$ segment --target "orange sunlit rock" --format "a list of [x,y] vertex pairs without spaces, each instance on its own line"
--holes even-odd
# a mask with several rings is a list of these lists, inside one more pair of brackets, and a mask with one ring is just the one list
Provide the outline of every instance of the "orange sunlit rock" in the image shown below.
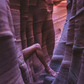
[[63,28],[66,18],[66,13],[67,15],[66,11],[67,13],[66,6],[66,1],[64,1],[60,2],[58,5],[54,5],[53,8],[53,20],[55,32],[55,46],[57,46],[57,44],[60,38],[62,30],[63,30]]

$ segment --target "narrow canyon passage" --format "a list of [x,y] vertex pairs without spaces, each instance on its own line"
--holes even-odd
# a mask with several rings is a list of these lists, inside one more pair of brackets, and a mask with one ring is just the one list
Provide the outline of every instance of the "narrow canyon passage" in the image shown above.
[[0,84],[84,84],[84,34],[84,6],[84,1],[82,0],[0,0]]
[[53,13],[52,17],[54,26],[55,34],[55,47],[57,47],[57,45],[61,36],[61,34],[63,30],[64,24],[66,20],[67,11],[66,7],[67,3],[66,1],[63,1],[61,2],[57,5],[53,5]]

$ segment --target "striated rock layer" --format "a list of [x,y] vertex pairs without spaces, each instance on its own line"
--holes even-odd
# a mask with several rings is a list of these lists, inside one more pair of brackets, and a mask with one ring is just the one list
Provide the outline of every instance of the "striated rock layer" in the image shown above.
[[[61,66],[60,71],[54,82],[51,84],[82,84],[84,83],[83,76],[84,76],[83,71],[83,66],[84,68],[83,63],[83,57],[84,53],[83,51],[84,47],[83,49],[84,43],[84,38],[83,40],[84,36],[83,34],[84,32],[83,24],[84,26],[83,16],[83,11],[84,13],[83,6],[83,0],[82,1],[78,0],[67,0],[68,5],[67,6],[68,10],[70,10],[72,11],[67,13],[72,15],[70,15],[70,20],[68,17],[69,22],[67,34],[67,37],[65,51],[64,56]],[[79,3],[80,1],[80,5]]]
[[[84,84],[84,27],[84,1],[82,0],[67,0],[67,15],[66,21],[64,25],[63,32],[61,28],[62,26],[63,25],[59,25],[61,22],[62,21],[63,24],[64,20],[60,19],[62,20],[60,21],[57,19],[53,18],[54,23],[56,19],[56,21],[58,21],[55,25],[60,33],[62,32],[61,37],[59,41],[58,45],[55,45],[55,49],[53,57],[52,57],[54,46],[55,38],[55,34],[52,19],[52,8],[53,6],[52,1],[46,0],[0,0],[0,84]],[[42,65],[38,59],[37,60],[36,55],[35,53],[30,56],[33,56],[26,61],[25,61],[23,56],[22,49],[26,48],[35,43],[39,43],[41,46],[44,54],[44,58],[45,58],[47,63],[50,62],[50,64],[51,68],[55,71],[59,71],[59,73],[57,77],[53,77],[46,73],[45,71],[43,72],[44,69]],[[59,8],[60,4],[58,6],[57,4],[61,2],[61,0],[54,0],[54,4],[55,3]],[[66,19],[64,17],[64,16],[60,18]],[[65,4],[60,5],[62,6],[65,6]],[[58,11],[58,16],[60,16],[59,12]],[[66,1],[62,1],[64,2],[66,2]],[[51,58],[51,63],[50,61]],[[10,4],[10,8],[9,6]]]
[[16,46],[14,41],[15,41],[13,34],[13,26],[11,21],[12,21],[10,10],[9,5],[8,7],[8,2],[5,0],[0,0],[0,84],[24,84],[21,74],[21,71],[20,71],[18,62],[17,57],[17,53]]

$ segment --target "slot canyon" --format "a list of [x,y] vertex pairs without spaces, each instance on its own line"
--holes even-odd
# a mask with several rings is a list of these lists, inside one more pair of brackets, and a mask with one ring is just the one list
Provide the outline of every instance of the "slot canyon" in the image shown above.
[[84,20],[83,16],[84,10],[84,0],[0,0],[0,84],[84,84],[84,33]]

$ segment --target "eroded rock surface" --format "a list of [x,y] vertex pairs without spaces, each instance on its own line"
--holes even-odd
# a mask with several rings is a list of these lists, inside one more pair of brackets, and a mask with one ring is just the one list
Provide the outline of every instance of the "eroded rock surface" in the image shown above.
[[[54,29],[52,21],[52,9],[53,5],[52,1],[46,0],[47,1],[41,0],[0,0],[0,84],[36,84],[34,83],[39,84],[84,84],[84,27],[84,1],[82,0],[67,0],[67,14],[66,21],[64,25],[63,32],[62,29],[62,24],[60,24],[61,22],[63,23],[65,18],[65,14],[62,18],[60,22],[59,20],[53,18],[53,21],[58,20],[58,22],[53,24],[58,28],[56,29],[60,35],[61,34],[61,37],[59,41],[58,45],[54,44],[56,35],[54,31]],[[32,57],[25,61],[23,56],[22,49],[26,48],[35,43],[39,43],[41,46],[44,54],[44,58],[45,58],[47,63],[50,62],[50,65],[53,70],[59,72],[58,76],[55,78],[45,72],[43,67],[39,60],[36,58],[36,54],[33,54]],[[61,0],[54,0],[54,4],[58,6],[59,8]],[[53,52],[54,46],[55,46],[54,54]],[[58,18],[60,15],[58,11],[58,13]],[[61,30],[62,31],[62,35],[61,32]],[[56,44],[58,42],[57,40]],[[20,60],[17,59],[20,58]],[[58,23],[59,21],[59,25]],[[53,57],[52,56],[53,53]],[[51,63],[50,61],[51,59]]]

